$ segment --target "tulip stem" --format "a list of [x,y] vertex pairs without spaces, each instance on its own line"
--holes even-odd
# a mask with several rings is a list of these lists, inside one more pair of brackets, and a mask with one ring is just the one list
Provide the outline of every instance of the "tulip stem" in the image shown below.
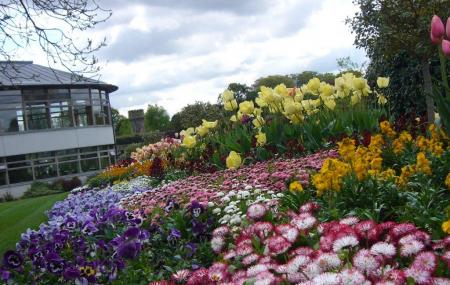
[[442,47],[438,45],[440,62],[441,72],[442,82],[443,82],[445,94],[446,94],[446,97],[450,97],[450,91],[449,86],[446,69],[446,59],[444,53],[443,55]]

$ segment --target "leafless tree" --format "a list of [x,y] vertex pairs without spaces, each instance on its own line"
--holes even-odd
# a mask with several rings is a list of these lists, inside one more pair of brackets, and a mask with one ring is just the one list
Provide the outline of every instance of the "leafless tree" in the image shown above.
[[47,56],[48,66],[62,65],[69,72],[90,77],[96,77],[100,69],[97,59],[94,54],[105,44],[105,39],[95,44],[91,38],[86,38],[80,41],[73,38],[75,34],[91,29],[101,22],[105,22],[113,13],[109,10],[104,9],[97,4],[95,0],[0,0],[0,59],[7,62],[16,59],[18,52],[37,45]]

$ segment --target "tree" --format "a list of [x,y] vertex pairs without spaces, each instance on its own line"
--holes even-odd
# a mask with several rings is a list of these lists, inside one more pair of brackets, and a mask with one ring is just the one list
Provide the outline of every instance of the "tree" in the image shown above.
[[170,121],[170,117],[164,107],[156,105],[148,105],[148,107],[145,113],[144,117],[144,121],[145,131],[147,132],[159,130],[160,131],[164,131],[168,130]]
[[448,13],[450,5],[450,0],[355,0],[353,2],[361,8],[352,19],[348,19],[347,22],[351,27],[356,36],[355,41],[356,46],[365,49],[370,59],[374,62],[380,61],[389,62],[394,59],[400,54],[408,57],[419,60],[422,77],[423,87],[427,106],[428,122],[434,121],[434,104],[431,96],[432,92],[432,80],[431,61],[436,52],[430,41],[429,36],[430,22],[433,14]]
[[196,102],[186,106],[179,112],[173,115],[171,122],[171,129],[177,132],[190,127],[196,127],[202,124],[202,118],[209,121],[222,120],[224,117],[224,113],[223,109],[219,105],[201,102]]
[[[227,88],[229,90],[233,91],[235,98],[239,104],[240,102],[254,100],[258,95],[258,93],[252,87],[245,85],[247,84],[235,83],[230,83]],[[218,101],[220,106],[221,104],[222,106],[222,100],[219,95]]]
[[98,24],[107,20],[112,14],[110,10],[105,10],[98,5],[95,0],[56,0],[52,1],[36,0],[5,0],[0,2],[0,59],[7,61],[13,60],[20,51],[25,51],[35,44],[47,55],[48,66],[60,65],[74,74],[95,76],[99,70],[96,57],[92,55],[105,44],[105,39],[98,43],[94,43],[93,39],[87,38],[82,42],[74,39],[74,34],[78,35],[82,32],[92,28]]
[[259,91],[260,87],[263,86],[273,88],[282,83],[283,83],[287,86],[285,87],[291,88],[295,86],[295,82],[291,77],[284,75],[271,75],[266,77],[262,77],[256,80],[253,86],[255,90]]
[[121,115],[119,116],[121,116],[118,121],[117,124],[116,131],[116,135],[117,137],[131,135],[133,134],[133,131],[131,121],[127,118]]

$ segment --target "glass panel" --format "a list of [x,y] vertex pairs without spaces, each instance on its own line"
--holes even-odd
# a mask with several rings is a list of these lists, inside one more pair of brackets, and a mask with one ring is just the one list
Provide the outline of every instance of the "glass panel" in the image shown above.
[[59,163],[59,168],[60,174],[61,176],[71,174],[77,173],[79,172],[78,167],[78,161],[75,161],[71,162]]
[[58,100],[64,100],[62,101],[70,100],[70,98],[69,89],[48,89],[48,99],[53,101]]
[[97,150],[97,146],[92,146],[94,147],[88,147],[82,148],[80,149],[80,153],[92,152],[96,152]]
[[86,172],[90,171],[99,170],[99,162],[97,158],[93,159],[81,160],[81,168],[82,172]]
[[21,96],[21,90],[0,90],[0,96]]
[[27,166],[31,166],[31,161],[26,160],[28,161],[18,162],[8,163],[8,168],[13,168]]
[[76,126],[80,126],[81,127],[91,125],[93,125],[92,111],[92,107],[90,106],[83,106],[78,105],[74,106],[74,114]]
[[12,132],[23,131],[24,129],[22,111],[12,110],[4,110],[0,111],[0,132]]
[[61,150],[56,152],[56,155],[59,156],[67,155],[71,154],[75,154],[77,153],[77,149],[68,149],[64,150]]
[[80,155],[81,159],[88,158],[92,158],[97,157],[97,153],[95,152],[96,153],[84,154]]
[[50,112],[52,124],[53,129],[54,128],[61,128],[68,127],[72,126],[72,118],[70,110],[68,104],[68,102],[57,102],[51,104]]
[[89,103],[90,99],[89,94],[89,89],[72,89],[70,90],[71,94],[71,97],[72,101],[76,101],[81,100],[79,101],[84,101],[88,104],[91,104]]
[[105,106],[103,106],[103,115],[105,122],[105,124],[110,124],[109,111],[109,109],[107,105]]
[[42,159],[34,160],[34,165],[44,164],[53,163],[55,162],[55,159],[53,158],[49,158],[47,159]]
[[34,167],[35,177],[37,179],[43,179],[52,177],[56,177],[57,175],[56,165],[55,164],[51,164],[49,165]]
[[92,101],[99,101],[100,99],[100,95],[99,90],[95,89],[91,89],[91,97]]
[[109,158],[107,155],[106,157],[102,157],[100,158],[101,168],[103,169],[109,166],[110,165]]
[[4,169],[0,169],[0,185],[6,185],[6,170]]
[[98,125],[103,125],[104,123],[104,115],[102,111],[101,106],[94,105],[93,108],[94,116],[95,120],[95,124]]
[[76,155],[70,155],[68,156],[58,157],[58,161],[60,162],[62,161],[77,160],[78,158],[78,156]]
[[48,91],[45,89],[30,89],[28,90],[23,90],[23,97],[25,102],[32,101],[47,101],[48,99]]
[[32,169],[30,168],[24,168],[20,169],[8,170],[8,172],[9,180],[10,184],[24,182],[33,180]]
[[50,126],[50,122],[49,120],[50,114],[46,104],[44,103],[38,103],[34,104],[28,103],[27,106],[27,111],[26,109],[28,124],[28,129],[32,130],[45,129],[49,128]]
[[15,156],[10,156],[6,157],[6,161],[8,162],[21,161],[26,160],[31,157],[28,156],[28,157],[25,155],[13,155]]

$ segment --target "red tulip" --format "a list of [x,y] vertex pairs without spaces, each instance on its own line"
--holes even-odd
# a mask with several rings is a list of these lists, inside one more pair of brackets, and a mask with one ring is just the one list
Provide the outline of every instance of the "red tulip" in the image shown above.
[[450,16],[447,20],[446,26],[446,30],[447,38],[450,39]]
[[450,57],[450,41],[444,39],[442,42],[442,49],[443,53],[446,57]]
[[442,39],[445,33],[445,30],[444,25],[441,19],[436,15],[434,15],[431,22],[431,32],[430,34],[431,40],[433,43],[434,44],[439,44]]

